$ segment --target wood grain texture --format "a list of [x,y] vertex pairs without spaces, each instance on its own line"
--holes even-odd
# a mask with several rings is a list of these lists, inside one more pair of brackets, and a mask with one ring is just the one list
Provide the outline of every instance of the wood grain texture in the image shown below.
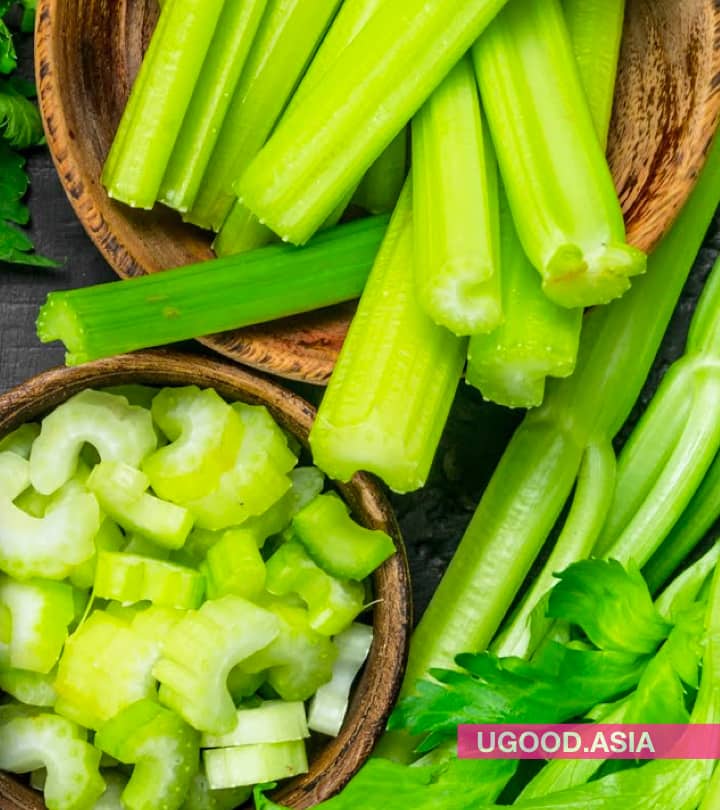
[[[157,14],[156,0],[40,0],[38,7],[36,61],[40,100],[48,141],[63,185],[84,227],[112,267],[124,278],[203,260],[211,256],[209,237],[160,205],[151,213],[134,211],[109,199],[99,181],[101,169]],[[626,217],[630,242],[645,250],[652,248],[671,225],[696,180],[720,114],[720,4],[712,0],[629,0],[609,156]],[[322,383],[329,377],[353,312],[352,304],[320,312],[202,339],[206,345],[235,360],[290,378]]]
[[[354,692],[347,720],[339,736],[320,749],[311,761],[309,773],[291,781],[277,792],[277,800],[298,810],[311,807],[341,789],[367,757],[384,728],[387,717],[394,703],[403,675],[412,616],[410,586],[404,547],[393,512],[380,487],[371,476],[360,474],[347,484],[337,486],[358,520],[367,527],[387,531],[393,538],[399,551],[374,573],[374,589],[377,602],[373,608],[374,639],[368,663]],[[195,356],[161,351],[152,351],[117,357],[70,369],[61,368],[45,372],[0,397],[0,436],[25,422],[38,418],[80,390],[135,382],[159,386],[192,384],[214,388],[227,399],[265,405],[276,420],[305,446],[315,413],[314,408],[303,399],[262,376],[223,362]],[[44,807],[39,795],[0,773],[0,810],[39,810]]]

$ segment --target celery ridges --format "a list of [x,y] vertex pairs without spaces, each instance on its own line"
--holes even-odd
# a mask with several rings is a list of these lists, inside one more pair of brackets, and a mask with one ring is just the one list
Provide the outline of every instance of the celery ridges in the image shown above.
[[272,137],[242,177],[238,188],[239,196],[253,212],[285,240],[304,244],[357,183],[502,6],[504,0],[407,0],[402,3],[383,3],[336,62],[331,70],[305,100],[283,118]]
[[623,217],[612,178],[595,130],[581,82],[559,0],[512,0],[491,24],[474,49],[481,92],[497,152],[499,164],[520,239],[533,265],[541,272],[545,293],[562,306],[575,307],[605,303],[623,294],[629,287],[629,278],[645,271],[645,255],[626,244]]

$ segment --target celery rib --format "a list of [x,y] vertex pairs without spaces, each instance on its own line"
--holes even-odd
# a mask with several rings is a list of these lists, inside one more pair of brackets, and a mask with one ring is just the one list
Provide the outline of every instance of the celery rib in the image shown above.
[[357,221],[322,233],[305,249],[282,245],[272,245],[257,251],[124,281],[50,294],[39,315],[37,329],[41,341],[63,340],[68,350],[66,361],[71,365],[142,348],[160,345],[275,319],[352,299],[361,293],[387,226],[387,216]]
[[391,212],[396,205],[408,172],[408,131],[404,128],[390,144],[370,168],[359,185],[352,199],[353,204],[359,206],[372,214]]

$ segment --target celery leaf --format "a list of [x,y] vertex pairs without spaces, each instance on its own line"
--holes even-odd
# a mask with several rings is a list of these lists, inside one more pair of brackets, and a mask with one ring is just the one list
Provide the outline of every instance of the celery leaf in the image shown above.
[[0,133],[11,146],[22,149],[43,142],[43,129],[38,109],[29,97],[35,93],[32,84],[15,78],[0,81]]

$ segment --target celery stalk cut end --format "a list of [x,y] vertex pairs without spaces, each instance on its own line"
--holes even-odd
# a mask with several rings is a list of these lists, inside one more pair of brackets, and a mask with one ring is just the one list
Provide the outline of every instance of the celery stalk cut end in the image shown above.
[[72,306],[65,300],[50,293],[46,302],[40,309],[37,321],[37,334],[42,343],[47,343],[59,340],[67,347],[66,362],[69,366],[81,364],[92,359],[85,350],[85,339],[83,327]]

